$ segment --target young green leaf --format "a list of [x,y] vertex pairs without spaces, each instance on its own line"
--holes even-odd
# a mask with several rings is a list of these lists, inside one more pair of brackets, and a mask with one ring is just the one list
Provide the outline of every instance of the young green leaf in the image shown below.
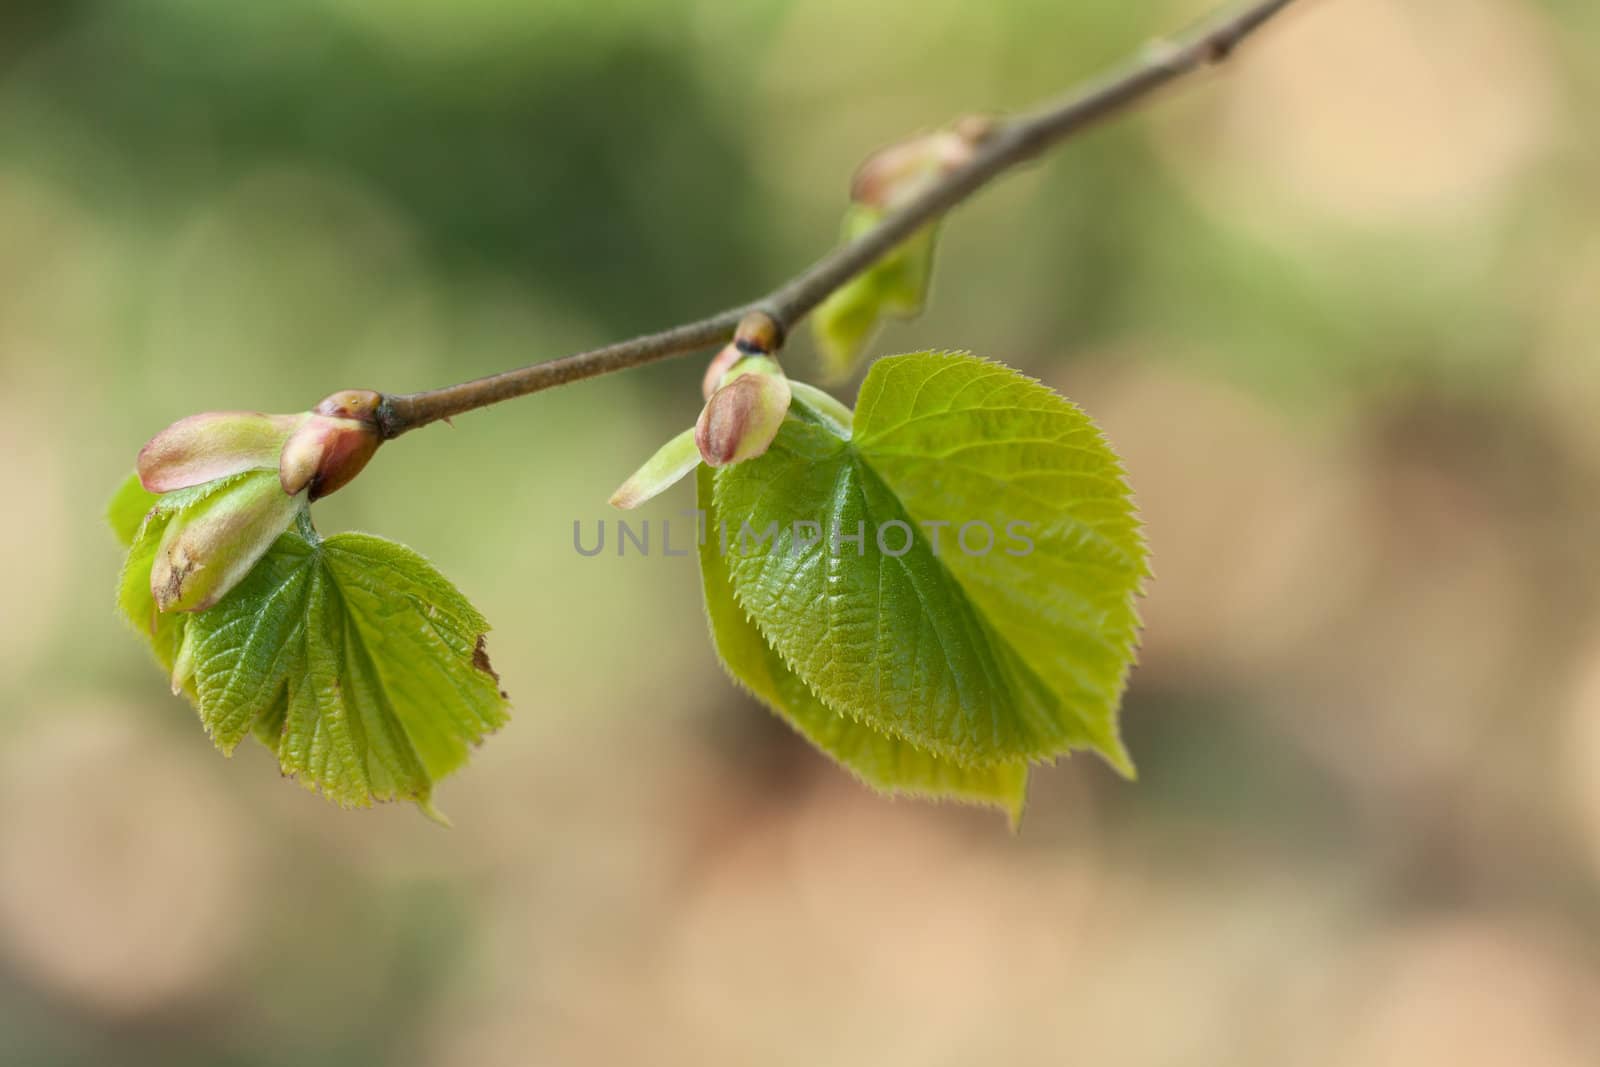
[[[717,536],[706,536],[699,549],[704,601],[715,649],[730,676],[818,748],[867,785],[881,792],[986,805],[1004,810],[1014,827],[1019,822],[1026,794],[1028,768],[1023,760],[984,767],[965,767],[848,718],[828,707],[790,670],[735,601]],[[713,497],[713,471],[703,466],[697,474],[698,507],[705,512],[707,531],[719,528]]]
[[1124,774],[1133,772],[1119,739],[1115,716],[1137,641],[1136,599],[1148,570],[1137,518],[1118,460],[1087,416],[1065,399],[1009,368],[967,355],[923,353],[880,360],[862,387],[850,440],[820,424],[791,418],[765,457],[716,473],[715,506],[729,529],[728,572],[734,595],[769,644],[823,702],[853,719],[967,767],[1053,757],[1072,749],[1094,749]]
[[234,475],[158,496],[143,489],[137,474],[131,475],[114,494],[106,514],[115,534],[129,549],[118,581],[117,602],[122,616],[150,642],[152,650],[164,670],[172,671],[190,615],[178,612],[163,613],[158,609],[151,586],[151,576],[164,535],[176,514],[199,505],[212,495],[233,486],[245,478],[272,478],[274,471],[254,471]]
[[[410,799],[432,816],[432,785],[465,763],[472,746],[507,720],[506,701],[484,651],[485,620],[429,562],[405,547],[365,534],[341,534],[322,540],[284,532],[243,580],[213,607],[197,614],[158,613],[150,593],[150,568],[167,523],[220,489],[217,482],[160,497],[137,530],[120,583],[119,607],[134,625],[150,638],[158,659],[173,675],[174,689],[188,693],[214,743],[226,754],[251,733],[274,751],[284,772],[344,806],[364,806],[379,800]],[[277,478],[273,470],[238,476]]]
[[[932,224],[916,232],[864,272],[830,295],[814,312],[813,323],[825,379],[836,381],[850,377],[883,316],[910,318],[922,312],[931,274],[938,225]],[[874,227],[883,215],[880,209],[853,203],[846,216],[842,237],[847,243]]]
[[790,384],[793,396],[792,410],[814,421],[820,421],[841,436],[848,437],[852,429],[854,416],[850,408],[825,391],[802,381],[791,379]]
[[211,607],[237,585],[305,508],[306,498],[285,493],[274,471],[254,469],[234,477],[201,484],[220,487],[176,513],[172,513],[155,556],[150,580],[157,607],[164,612],[199,612]]
[[613,493],[609,501],[612,506],[625,510],[635,508],[670,488],[701,463],[701,456],[696,441],[696,430],[692,427],[675,436],[666,443]]
[[106,519],[113,532],[124,547],[131,546],[142,522],[159,499],[158,495],[143,488],[137,473],[130,473],[114,493],[107,505]]

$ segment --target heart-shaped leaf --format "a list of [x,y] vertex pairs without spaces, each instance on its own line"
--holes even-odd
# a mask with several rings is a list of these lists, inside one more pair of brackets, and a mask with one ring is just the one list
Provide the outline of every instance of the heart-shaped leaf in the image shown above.
[[[699,548],[705,606],[715,647],[729,675],[815,745],[866,784],[882,792],[989,805],[1005,810],[1014,827],[1020,818],[1026,792],[1028,770],[1025,762],[1001,763],[985,767],[966,767],[865,725],[828,707],[791,671],[735,601],[717,537],[707,536]],[[707,531],[720,529],[713,497],[711,468],[701,467],[697,475],[698,506],[706,515]]]
[[1052,758],[1072,749],[1094,749],[1125,775],[1133,771],[1117,734],[1116,712],[1138,641],[1136,599],[1148,572],[1145,547],[1120,463],[1087,415],[1059,395],[1004,366],[962,354],[922,353],[879,360],[863,384],[850,437],[818,421],[791,418],[765,456],[716,473],[713,503],[726,531],[728,576],[735,598],[788,668],[829,708],[964,767]]
[[[135,533],[119,591],[119,606],[135,627],[150,638],[158,658],[172,673],[174,688],[189,695],[215,745],[228,754],[250,733],[276,752],[282,771],[344,806],[364,806],[380,800],[411,799],[432,816],[432,785],[465,763],[472,746],[507,720],[506,701],[483,648],[487,623],[454,586],[418,554],[400,545],[368,535],[345,533],[322,539],[309,531],[284,533],[242,581],[209,610],[192,614],[157,612],[150,591],[150,566],[167,522],[217,489],[216,482],[158,498]],[[115,498],[110,517],[124,526],[135,496],[125,488]],[[270,470],[237,477],[278,477]]]

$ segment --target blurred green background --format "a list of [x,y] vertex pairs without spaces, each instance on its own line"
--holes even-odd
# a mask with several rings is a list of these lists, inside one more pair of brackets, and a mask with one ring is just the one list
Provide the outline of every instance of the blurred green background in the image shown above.
[[[224,761],[111,609],[118,552],[99,511],[150,433],[205,409],[299,410],[339,387],[411,390],[452,382],[682,321],[764,292],[832,243],[852,166],[874,147],[972,109],[1017,109],[1060,91],[1202,13],[1201,2],[871,0],[630,0],[611,4],[347,0],[6,0],[0,20],[0,482],[11,515],[0,545],[0,1063],[25,1065],[606,1064],[1593,1064],[1600,1048],[1600,298],[1600,7],[1582,0],[1305,0],[1230,65],[994,187],[947,226],[931,310],[879,338],[877,351],[967,347],[1041,377],[1089,408],[1127,459],[1156,555],[1146,645],[1124,711],[1138,785],[1085,758],[1040,772],[1019,838],[994,814],[874,799],[725,682],[704,634],[692,559],[578,557],[571,523],[608,517],[605,497],[660,441],[696,416],[701,359],[680,360],[481,412],[389,445],[359,482],[318,508],[323,529],[369,528],[425,552],[483,608],[516,719],[437,795],[457,825],[445,833],[407,807],[345,813],[283,780],[259,746]],[[659,522],[692,505],[683,487],[645,512]],[[802,337],[786,360],[803,377],[812,357]]]

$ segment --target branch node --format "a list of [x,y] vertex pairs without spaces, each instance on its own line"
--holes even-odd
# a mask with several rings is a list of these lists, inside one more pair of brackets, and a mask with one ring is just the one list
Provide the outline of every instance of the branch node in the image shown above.
[[769,355],[774,353],[783,345],[784,331],[776,316],[764,310],[757,309],[747,313],[741,320],[736,329],[733,344],[744,355]]

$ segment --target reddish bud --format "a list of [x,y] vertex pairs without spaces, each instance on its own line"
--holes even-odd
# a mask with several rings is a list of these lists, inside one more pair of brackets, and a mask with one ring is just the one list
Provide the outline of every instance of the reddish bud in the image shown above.
[[279,455],[287,439],[308,416],[304,415],[270,415],[254,412],[209,412],[180,419],[153,437],[140,451],[136,466],[142,486],[153,493],[166,493],[247,471],[278,466]]
[[969,162],[974,155],[975,140],[967,135],[978,131],[975,123],[968,123],[964,131],[944,130],[903,141],[878,150],[861,165],[852,181],[851,196],[855,202],[884,211],[893,210],[923,191],[934,179]]
[[702,384],[703,399],[708,400],[720,385],[724,377],[744,355],[734,343],[729,343],[716,354],[707,367]]
[[705,405],[695,427],[695,442],[704,461],[715,468],[758,457],[766,451],[778,433],[790,405],[791,393],[787,380],[770,357],[749,357],[731,372]]
[[377,413],[382,400],[381,394],[368,390],[345,390],[330,395],[317,404],[312,413],[284,445],[278,466],[282,488],[291,495],[309,487],[308,498],[313,501],[333,493],[358,475],[383,441],[377,423]]
[[359,473],[382,442],[376,416],[383,397],[375,392],[351,390],[333,394],[308,413],[281,416],[237,411],[206,413],[181,420],[156,435],[140,453],[137,466],[141,483],[152,492],[165,493],[252,471],[261,473],[214,487],[208,496],[174,514],[165,531],[151,570],[151,591],[161,611],[202,611],[213,604],[239,583],[308,501],[336,491]]
[[355,420],[376,426],[378,410],[382,402],[382,395],[372,390],[344,390],[330,395],[322,400],[313,410],[314,414]]
[[309,499],[314,501],[330,494],[351,481],[372,458],[382,441],[376,424],[314,413],[289,439],[282,449],[279,471],[282,490],[292,495],[309,487]]

